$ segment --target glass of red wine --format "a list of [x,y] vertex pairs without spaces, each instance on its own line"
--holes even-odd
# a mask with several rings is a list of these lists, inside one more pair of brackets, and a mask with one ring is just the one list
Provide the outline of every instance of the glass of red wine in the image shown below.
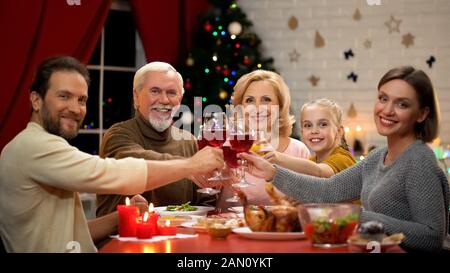
[[[198,140],[197,139],[199,147],[209,146],[221,148],[226,141],[227,137],[227,117],[225,112],[217,112],[215,113],[210,113],[205,116],[203,125],[200,128]],[[219,181],[229,178],[225,176],[221,172],[217,171],[213,177],[208,178],[208,181]],[[220,192],[219,190],[211,188],[203,188],[198,190],[198,192],[214,195]]]
[[[237,154],[249,151],[253,144],[256,139],[256,134],[254,129],[249,128],[247,120],[243,118],[238,118],[233,120],[231,130],[229,137],[229,140],[231,147]],[[245,171],[246,161],[242,159],[239,159],[238,162],[239,163],[240,177],[239,181],[232,186],[243,188],[241,187],[247,187],[254,184],[248,182],[245,178]]]

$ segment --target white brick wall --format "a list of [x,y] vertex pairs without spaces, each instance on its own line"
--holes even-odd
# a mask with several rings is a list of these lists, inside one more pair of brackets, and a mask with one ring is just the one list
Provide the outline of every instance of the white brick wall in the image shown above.
[[[359,125],[363,127],[365,135],[363,140],[367,146],[384,144],[385,139],[377,134],[372,117],[372,111],[377,84],[382,75],[394,66],[409,64],[423,70],[432,78],[440,103],[442,118],[441,132],[440,136],[443,143],[450,144],[450,0],[381,0],[382,6],[369,6],[365,0],[240,0],[238,4],[254,24],[254,30],[263,41],[262,48],[265,55],[275,58],[275,66],[290,86],[293,100],[294,112],[298,120],[298,111],[302,104],[309,100],[321,97],[329,97],[335,99],[346,113],[352,101],[356,108],[358,115],[354,120],[347,119],[347,125]],[[400,33],[394,32],[389,34],[385,22],[390,19],[391,14],[402,21],[400,25]],[[316,29],[325,38],[325,48],[314,48],[314,40]],[[409,32],[415,36],[414,45],[407,48],[401,43],[403,35]],[[312,73],[320,77],[319,85],[313,88],[307,79]],[[298,27],[294,31],[288,28],[288,19],[294,15],[298,21]],[[290,62],[289,54],[295,48],[301,55],[298,62]],[[352,70],[358,74],[358,83],[353,83],[345,78]],[[424,61],[432,54],[437,60],[431,70]],[[349,60],[344,59],[343,52],[350,48],[354,51],[355,57]],[[353,21],[353,15],[357,7],[362,16],[360,21]],[[367,50],[363,44],[366,39],[370,39],[373,46]]]

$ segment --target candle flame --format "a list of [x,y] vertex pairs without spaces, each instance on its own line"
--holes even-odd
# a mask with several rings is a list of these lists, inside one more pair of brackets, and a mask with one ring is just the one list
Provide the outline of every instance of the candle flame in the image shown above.
[[170,220],[166,220],[165,225],[166,226],[170,226]]
[[148,212],[145,212],[143,218],[143,222],[147,222],[149,216]]
[[153,203],[150,203],[148,210],[149,213],[153,213],[154,211],[154,207]]
[[130,204],[130,199],[127,197],[126,196],[125,202],[126,206],[129,206]]

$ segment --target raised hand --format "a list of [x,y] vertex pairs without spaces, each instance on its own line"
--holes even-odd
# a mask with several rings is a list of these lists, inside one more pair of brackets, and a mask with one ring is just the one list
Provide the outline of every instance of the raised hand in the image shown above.
[[276,169],[270,162],[263,158],[262,157],[246,153],[242,153],[238,156],[248,161],[247,171],[253,175],[259,177],[263,178],[267,181],[271,181],[275,175]]

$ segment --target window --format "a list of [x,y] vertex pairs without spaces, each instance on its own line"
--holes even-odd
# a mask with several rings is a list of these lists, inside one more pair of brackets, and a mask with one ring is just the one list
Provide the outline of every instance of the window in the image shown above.
[[89,90],[89,97],[87,105],[87,113],[85,119],[77,137],[69,142],[78,148],[82,151],[95,155],[99,155],[99,147],[104,132],[115,123],[129,119],[133,116],[132,91],[133,79],[136,69],[145,63],[145,56],[134,22],[128,1],[120,0],[122,1],[113,1],[110,12],[106,20],[105,25],[92,57],[88,65],[91,78],[91,84]]

